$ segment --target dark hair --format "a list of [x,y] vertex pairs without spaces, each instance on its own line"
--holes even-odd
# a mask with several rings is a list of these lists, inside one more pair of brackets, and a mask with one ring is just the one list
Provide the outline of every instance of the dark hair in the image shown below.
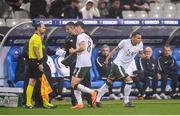
[[122,2],[119,0],[112,0],[111,3],[113,3],[117,1]]
[[168,48],[170,48],[172,50],[171,46],[167,45],[166,44],[163,48],[163,49]]
[[78,26],[79,26],[84,29],[85,29],[84,23],[81,21],[79,21],[75,23],[76,28]]
[[138,32],[133,32],[131,35],[131,37],[133,37],[137,35],[142,35]]
[[38,23],[35,25],[35,29],[36,31],[38,27],[41,27],[41,24],[44,24],[42,23]]
[[69,26],[74,27],[76,25],[72,22],[68,22],[65,26]]
[[79,3],[79,0],[70,0],[70,3],[74,2],[75,3]]

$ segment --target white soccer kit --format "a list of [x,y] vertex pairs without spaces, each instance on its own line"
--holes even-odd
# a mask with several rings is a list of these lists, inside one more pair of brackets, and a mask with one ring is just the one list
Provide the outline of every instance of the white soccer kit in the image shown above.
[[133,76],[133,72],[137,70],[137,69],[134,58],[135,58],[136,55],[141,51],[143,51],[143,44],[141,41],[140,44],[134,45],[132,45],[131,39],[125,39],[127,40],[122,40],[118,45],[118,46],[120,49],[117,56],[113,62],[117,65],[120,66],[122,66],[127,74],[131,76]]
[[90,67],[92,66],[91,59],[92,52],[93,46],[93,42],[91,38],[91,37],[84,33],[82,33],[77,36],[76,48],[79,48],[79,44],[82,42],[85,42],[85,50],[81,52],[78,52],[77,54],[76,67]]

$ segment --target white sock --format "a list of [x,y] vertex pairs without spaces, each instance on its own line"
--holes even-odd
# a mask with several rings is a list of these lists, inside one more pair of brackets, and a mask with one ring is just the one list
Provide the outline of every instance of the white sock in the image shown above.
[[96,102],[100,102],[101,97],[107,92],[108,92],[108,90],[109,86],[105,83],[98,91],[98,96],[97,94]]
[[83,92],[91,94],[93,93],[93,89],[92,91],[90,88],[83,86],[85,85],[78,84],[77,89]]
[[131,90],[132,84],[126,84],[124,88],[124,102],[125,104],[129,102],[129,96],[131,92]]
[[81,95],[82,95],[81,91],[77,90],[74,90],[74,94],[78,103],[78,104],[82,104],[82,99]]

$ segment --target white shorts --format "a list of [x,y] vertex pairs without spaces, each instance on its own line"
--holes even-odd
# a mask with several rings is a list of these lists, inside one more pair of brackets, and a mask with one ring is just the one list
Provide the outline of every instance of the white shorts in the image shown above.
[[124,64],[125,65],[121,65],[124,69],[126,73],[130,76],[134,76],[133,73],[135,71],[137,71],[137,67],[134,59],[132,62]]

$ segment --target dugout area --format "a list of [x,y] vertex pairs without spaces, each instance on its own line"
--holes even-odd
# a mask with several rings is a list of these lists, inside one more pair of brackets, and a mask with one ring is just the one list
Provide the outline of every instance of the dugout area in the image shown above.
[[[96,89],[100,87],[104,84],[105,81],[99,80],[99,74],[97,68],[95,64],[95,60],[99,51],[100,46],[106,44],[110,45],[112,48],[118,44],[122,39],[126,39],[130,36],[132,32],[137,31],[142,33],[144,46],[151,46],[153,49],[153,58],[157,59],[158,55],[162,52],[162,46],[166,45],[170,45],[174,48],[173,51],[173,56],[176,60],[179,67],[180,67],[180,27],[179,20],[167,20],[159,19],[150,20],[150,22],[144,22],[147,20],[129,20],[123,19],[125,20],[117,19],[98,19],[96,23],[95,20],[84,20],[84,22],[87,26],[86,27],[87,31],[96,39],[97,45],[93,52],[92,60],[93,64],[90,74],[91,84],[92,88]],[[11,28],[5,36],[4,34],[4,38],[0,46],[0,83],[0,87],[6,87],[11,86],[6,82],[11,81],[16,88],[23,88],[23,81],[14,82],[15,75],[14,74],[17,63],[17,58],[13,58],[16,52],[22,53],[22,47],[28,40],[33,33],[35,28],[31,25],[40,22],[44,22],[47,26],[47,31],[45,37],[49,46],[53,49],[58,47],[62,47],[65,41],[66,35],[64,28],[64,26],[69,20],[48,19],[46,20],[36,19],[32,21],[23,22]],[[116,89],[120,88],[124,82],[117,81],[113,84],[113,88]],[[65,79],[64,84],[64,88],[69,89],[70,87],[70,83],[68,79]],[[171,80],[169,79],[167,84],[171,86]],[[158,81],[158,88],[161,84],[161,81]],[[170,21],[169,24],[164,22],[166,21]],[[180,74],[180,68],[177,73]],[[134,92],[136,90],[134,84]],[[150,87],[151,89],[151,83],[149,83]],[[72,20],[75,21],[77,20]]]

